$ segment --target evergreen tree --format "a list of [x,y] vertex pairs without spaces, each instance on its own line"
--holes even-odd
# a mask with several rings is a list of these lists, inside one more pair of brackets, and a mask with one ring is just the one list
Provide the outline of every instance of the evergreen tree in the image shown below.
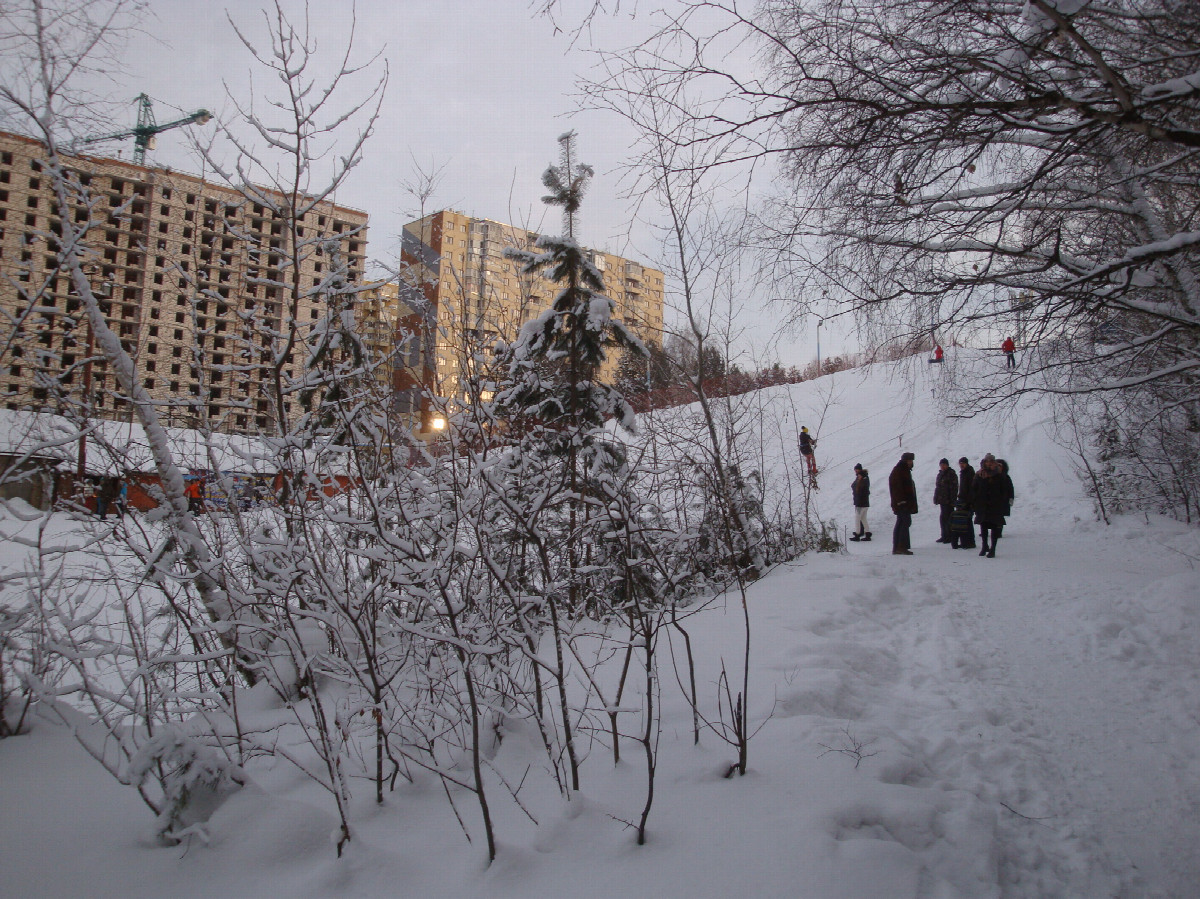
[[527,542],[536,546],[542,563],[536,573],[543,583],[528,586],[541,593],[555,646],[558,700],[573,789],[579,789],[579,768],[564,677],[571,631],[566,622],[585,614],[604,617],[616,611],[611,602],[624,578],[618,566],[602,564],[612,530],[607,515],[594,515],[594,508],[610,510],[628,495],[623,448],[616,441],[603,439],[605,422],[613,418],[632,431],[635,414],[617,387],[597,380],[608,349],[626,348],[645,356],[645,346],[614,316],[614,302],[604,294],[603,277],[575,238],[576,216],[593,170],[573,161],[575,136],[572,131],[560,137],[561,165],[547,169],[542,182],[550,192],[543,201],[564,209],[564,235],[539,238],[535,251],[508,250],[509,257],[520,261],[526,274],[544,273],[561,287],[551,307],[525,325],[509,353],[509,385],[496,395],[496,410],[512,429],[517,443],[510,457],[512,478],[520,482],[520,496],[529,498],[529,512],[517,517]]
[[625,428],[634,429],[633,411],[616,386],[599,382],[596,377],[609,348],[625,348],[641,356],[648,355],[644,345],[623,323],[613,318],[615,304],[604,293],[603,277],[574,237],[575,217],[593,169],[586,165],[573,163],[574,131],[561,136],[562,165],[548,168],[542,179],[550,193],[543,201],[564,207],[564,236],[539,238],[535,246],[540,252],[509,250],[507,255],[521,263],[525,274],[543,273],[562,286],[552,306],[524,326],[511,352],[510,376],[512,385],[499,399],[499,406],[509,414],[532,416],[544,430],[558,433],[546,438],[556,451],[574,455],[579,448],[592,447],[603,423],[614,416]]

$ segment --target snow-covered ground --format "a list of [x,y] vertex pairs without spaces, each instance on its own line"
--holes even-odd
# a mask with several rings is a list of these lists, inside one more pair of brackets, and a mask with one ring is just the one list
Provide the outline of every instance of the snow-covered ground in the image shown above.
[[[648,845],[638,848],[624,823],[640,811],[645,778],[632,746],[616,768],[597,745],[584,765],[581,796],[558,806],[531,795],[539,825],[514,812],[498,822],[499,858],[489,868],[468,799],[458,804],[476,841],[469,845],[436,783],[401,784],[378,809],[365,788],[355,798],[356,835],[339,861],[328,837],[336,825],[327,800],[286,765],[259,764],[250,770],[255,782],[225,803],[209,822],[209,842],[162,849],[149,838],[151,817],[131,790],[109,779],[60,726],[36,719],[32,735],[0,741],[0,894],[7,896],[479,896],[502,897],[580,896],[929,897],[1186,897],[1200,895],[1200,532],[1154,516],[1096,522],[1065,453],[1047,437],[1048,406],[1033,402],[1005,419],[946,421],[935,395],[958,376],[985,377],[994,361],[951,357],[944,368],[913,366],[901,374],[878,366],[776,390],[796,422],[817,431],[821,514],[849,522],[851,467],[857,461],[872,470],[872,541],[779,567],[751,588],[751,709],[761,728],[751,743],[749,776],[723,778],[733,754],[709,733],[693,747],[687,710],[665,677],[660,767]],[[929,505],[938,458],[979,457],[989,450],[1010,461],[1018,499],[995,560],[937,544],[937,510]],[[913,524],[913,557],[892,557],[886,476],[904,450],[914,451],[922,510]],[[698,655],[735,657],[741,642],[740,610],[731,598],[690,621]],[[536,742],[517,732],[507,736],[501,752],[539,765]],[[715,704],[714,672],[705,669],[700,689]]]

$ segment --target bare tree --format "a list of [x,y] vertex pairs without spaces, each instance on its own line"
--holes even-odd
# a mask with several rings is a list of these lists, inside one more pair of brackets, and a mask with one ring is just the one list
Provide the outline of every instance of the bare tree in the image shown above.
[[[720,379],[737,331],[735,310],[742,285],[738,263],[742,256],[745,219],[738,205],[744,173],[726,169],[725,147],[706,143],[689,111],[687,83],[664,78],[653,60],[666,49],[661,42],[606,57],[611,79],[585,88],[592,101],[626,118],[638,127],[642,138],[632,169],[635,192],[644,192],[644,202],[653,203],[667,221],[662,231],[667,270],[678,283],[682,328],[668,340],[680,345],[681,374],[694,399],[699,431],[687,445],[703,477],[704,514],[698,530],[697,556],[723,570],[740,604],[744,641],[736,669],[721,668],[717,716],[702,716],[697,708],[694,686],[689,690],[697,717],[736,749],[737,757],[729,772],[747,773],[750,740],[754,730],[750,708],[751,631],[747,591],[750,583],[765,572],[770,557],[781,558],[797,545],[794,540],[777,541],[772,551],[763,513],[762,476],[745,453],[746,404],[730,396],[712,397],[709,384]],[[789,519],[780,531],[791,535],[796,525]],[[723,209],[714,197],[722,197],[729,205]]]
[[802,297],[796,316],[823,302],[825,314],[854,313],[866,338],[879,345],[900,340],[916,345],[949,332],[962,344],[995,348],[1008,334],[1019,339],[1021,365],[961,384],[959,412],[971,414],[1033,389],[1061,393],[1112,391],[1142,394],[1153,408],[1183,406],[1195,417],[1200,289],[1196,224],[1200,97],[1194,75],[1200,20],[1195,4],[1178,0],[1110,4],[957,0],[932,7],[922,2],[770,0],[748,13],[738,3],[685,1],[652,42],[609,58],[609,91],[642,79],[668,100],[687,127],[666,130],[641,115],[642,127],[679,147],[701,151],[701,166],[751,166],[779,173],[782,187],[758,215],[760,245],[778,296]]

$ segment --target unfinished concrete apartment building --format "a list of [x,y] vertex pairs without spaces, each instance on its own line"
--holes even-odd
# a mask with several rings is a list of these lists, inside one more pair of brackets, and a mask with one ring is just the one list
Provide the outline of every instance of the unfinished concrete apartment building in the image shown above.
[[[521,274],[518,264],[504,256],[505,248],[532,249],[539,235],[524,228],[444,209],[405,225],[401,250],[410,294],[417,294],[424,307],[435,346],[436,393],[453,399],[461,392],[460,378],[464,349],[473,346],[485,349],[498,338],[513,340],[522,324],[551,305],[559,287],[543,277]],[[645,341],[662,342],[664,293],[663,272],[600,250],[588,250],[590,259],[603,275],[606,293],[616,303],[615,315]],[[611,378],[619,360],[611,356],[600,375]]]
[[[291,266],[286,217],[272,212],[268,190],[255,198],[196,176],[82,155],[66,161],[85,193],[74,201],[70,213],[78,225],[89,221],[85,270],[109,324],[134,358],[138,375],[168,424],[186,427],[202,425],[242,434],[272,429],[279,417],[290,420],[297,410],[298,396],[269,391],[263,359],[282,346],[293,316],[301,334],[322,316],[332,266],[350,287],[361,282],[365,265],[367,213],[324,202],[298,222],[297,237],[310,245],[299,266]],[[13,339],[0,367],[0,397],[7,408],[50,412],[65,397],[81,398],[90,417],[119,418],[129,413],[129,404],[107,363],[94,354],[94,342],[75,289],[58,263],[59,211],[40,143],[16,135],[0,132],[0,306]],[[306,352],[301,339],[281,356],[284,376],[295,376]]]

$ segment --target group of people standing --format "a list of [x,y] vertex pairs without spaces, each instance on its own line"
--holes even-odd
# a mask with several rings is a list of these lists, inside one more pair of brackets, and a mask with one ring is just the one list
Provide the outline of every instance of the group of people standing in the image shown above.
[[[1015,496],[1007,463],[990,453],[984,456],[977,471],[965,456],[958,460],[959,472],[955,472],[946,458],[940,459],[932,502],[940,509],[940,536],[936,542],[950,545],[954,549],[976,547],[972,522],[979,526],[981,546],[979,554],[993,559]],[[912,474],[915,463],[915,453],[905,451],[890,474],[888,482],[891,506],[896,518],[893,534],[893,555],[912,555],[910,532],[912,516],[918,513],[917,489]],[[855,515],[855,529],[851,541],[871,540],[867,522],[870,487],[868,471],[859,463],[854,466],[855,478],[851,486]]]
[[958,475],[951,469],[947,459],[940,460],[940,468],[935,485],[935,502],[940,508],[941,535],[937,542],[949,544],[953,548],[976,548],[971,516],[980,529],[980,556],[995,557],[997,544],[1002,535],[1006,519],[1010,516],[1015,493],[1007,462],[988,453],[980,461],[978,470],[973,470],[967,457],[960,458]]
[[106,520],[110,510],[115,511],[118,517],[123,517],[128,508],[128,488],[125,480],[118,477],[104,477],[100,479],[98,487],[92,487],[95,497],[96,514],[102,521]]

